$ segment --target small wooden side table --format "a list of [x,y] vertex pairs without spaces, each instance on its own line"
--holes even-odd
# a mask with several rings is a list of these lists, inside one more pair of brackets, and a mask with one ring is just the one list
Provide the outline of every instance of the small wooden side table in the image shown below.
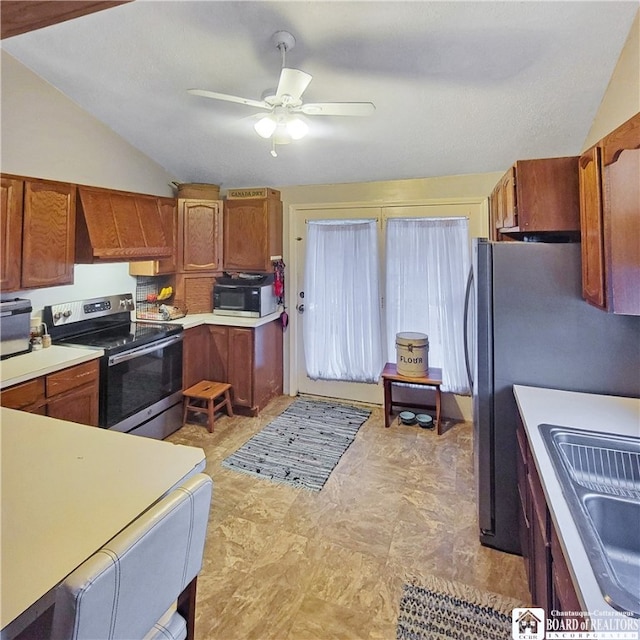
[[385,427],[389,427],[391,422],[390,417],[394,406],[407,406],[406,403],[393,402],[392,393],[393,383],[411,384],[415,385],[433,387],[435,390],[436,405],[417,404],[413,403],[410,406],[418,408],[431,409],[435,409],[436,415],[435,420],[437,435],[441,435],[441,422],[440,418],[441,408],[441,395],[442,371],[440,368],[430,367],[427,372],[426,376],[418,377],[409,377],[398,374],[396,363],[386,363],[381,375],[383,380],[384,394]]

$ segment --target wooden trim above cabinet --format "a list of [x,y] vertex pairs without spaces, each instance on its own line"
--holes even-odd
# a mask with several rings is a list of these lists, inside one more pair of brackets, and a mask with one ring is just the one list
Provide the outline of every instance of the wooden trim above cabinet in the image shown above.
[[172,247],[164,235],[159,197],[92,187],[78,186],[78,207],[76,245],[76,263],[112,262],[163,258],[172,256]]
[[638,113],[603,138],[601,145],[603,149],[602,160],[604,166],[607,166],[615,162],[623,150],[631,150],[640,148],[640,113]]

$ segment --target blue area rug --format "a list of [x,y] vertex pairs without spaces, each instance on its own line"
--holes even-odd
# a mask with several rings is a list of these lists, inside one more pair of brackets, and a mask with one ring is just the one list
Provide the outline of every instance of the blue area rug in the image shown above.
[[370,415],[370,410],[340,403],[310,400],[298,398],[286,410],[234,453],[221,462],[224,467],[265,479],[317,491],[323,487],[341,457],[353,441],[360,427]]

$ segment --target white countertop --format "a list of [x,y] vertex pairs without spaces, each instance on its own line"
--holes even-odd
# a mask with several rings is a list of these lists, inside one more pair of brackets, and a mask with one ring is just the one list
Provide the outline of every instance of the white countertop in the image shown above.
[[205,456],[202,449],[87,426],[6,408],[0,408],[2,507],[2,599],[0,609],[0,628],[4,628],[29,608],[27,615],[34,616],[40,611],[30,609],[67,575],[150,506],[191,475],[205,468]]
[[554,467],[538,428],[540,424],[550,424],[629,436],[640,437],[640,399],[553,390],[515,385],[514,393],[542,484],[551,516],[580,600],[585,611],[602,613],[601,618],[623,617],[604,601],[577,529],[555,473]]
[[[197,314],[189,314],[182,318],[166,322],[168,324],[174,324],[181,325],[186,329],[205,324],[212,325],[254,328],[264,325],[279,319],[282,312],[280,310],[276,312],[260,318],[254,318],[218,315],[213,313]],[[136,320],[136,322],[147,322],[144,320]]]
[[0,390],[28,380],[55,372],[68,367],[84,363],[101,357],[105,352],[100,349],[77,348],[53,345],[48,348],[39,350],[5,359],[0,364]]
[[[102,349],[82,348],[53,345],[48,348],[9,358],[0,362],[0,390],[56,371],[101,357],[104,353]],[[280,310],[272,314],[259,318],[252,318],[216,315],[212,313],[200,314],[190,314],[182,318],[165,323],[181,325],[186,329],[205,324],[213,325],[255,328],[279,320],[281,314]],[[157,321],[134,320],[138,322],[148,322],[159,323]]]

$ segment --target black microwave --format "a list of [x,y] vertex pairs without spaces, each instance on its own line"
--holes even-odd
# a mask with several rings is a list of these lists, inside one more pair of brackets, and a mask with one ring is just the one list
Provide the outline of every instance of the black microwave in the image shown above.
[[[277,312],[277,300],[272,282],[258,284],[250,281],[245,282],[240,279],[221,279],[213,287],[213,313],[219,315],[249,317],[262,317]],[[228,280],[234,280],[231,284]]]

